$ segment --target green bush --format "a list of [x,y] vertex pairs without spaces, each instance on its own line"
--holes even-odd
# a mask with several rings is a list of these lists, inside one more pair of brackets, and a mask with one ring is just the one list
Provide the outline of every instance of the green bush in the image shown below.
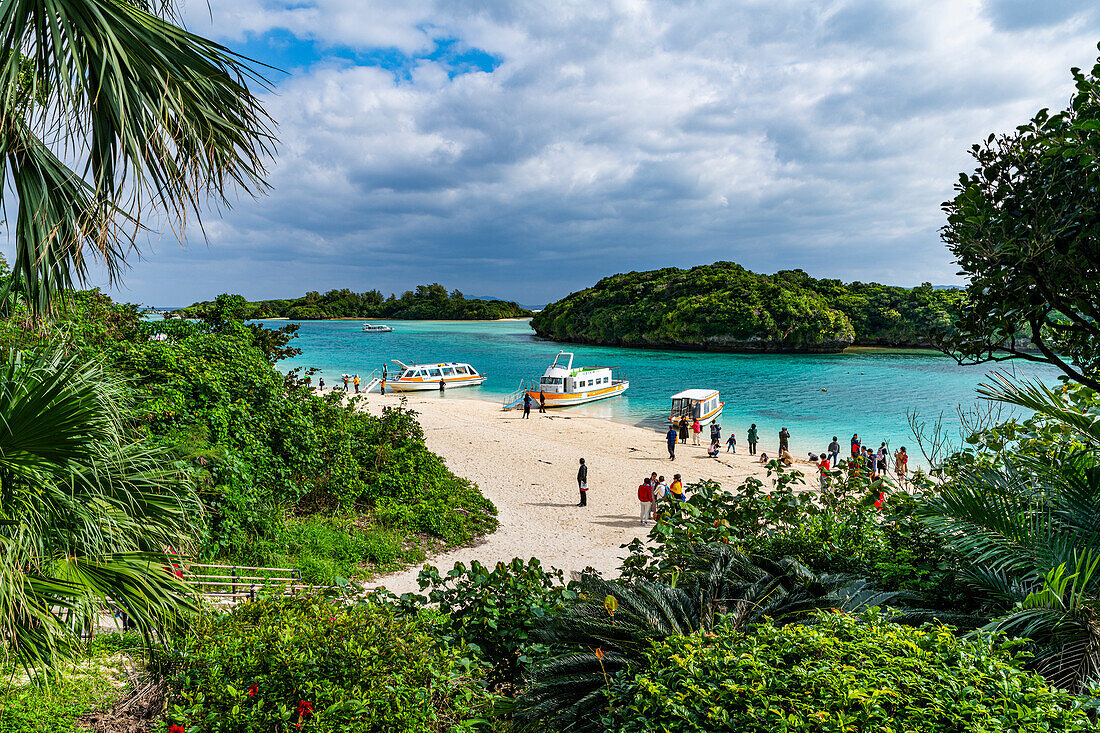
[[373,731],[391,733],[455,733],[477,729],[493,701],[480,682],[478,666],[470,664],[467,649],[438,645],[434,637],[438,620],[431,614],[404,615],[376,604],[341,606],[319,595],[282,598],[266,598],[239,605],[227,614],[207,614],[196,619],[193,634],[158,660],[169,682],[169,723],[181,726],[190,733],[215,733],[295,731]]
[[547,647],[532,641],[532,633],[547,616],[559,610],[563,604],[578,597],[575,591],[565,585],[561,570],[544,570],[536,558],[525,561],[514,558],[510,564],[499,563],[491,570],[475,561],[468,567],[458,562],[448,573],[441,574],[434,566],[423,569],[418,578],[421,591],[427,591],[427,596],[405,595],[402,600],[406,608],[436,607],[443,615],[441,630],[447,639],[472,646],[486,666],[488,683],[497,689],[513,691],[521,686],[531,663],[545,655]]
[[643,674],[628,674],[610,684],[611,702],[605,728],[616,733],[716,733],[728,731],[739,733],[963,733],[1082,731],[1094,729],[1075,696],[1049,688],[1040,676],[1019,670],[1020,663],[1007,644],[988,636],[960,640],[946,627],[930,626],[919,629],[892,624],[873,614],[863,620],[845,615],[822,612],[814,625],[777,626],[765,622],[746,635],[720,626],[714,634],[670,637],[651,646]]

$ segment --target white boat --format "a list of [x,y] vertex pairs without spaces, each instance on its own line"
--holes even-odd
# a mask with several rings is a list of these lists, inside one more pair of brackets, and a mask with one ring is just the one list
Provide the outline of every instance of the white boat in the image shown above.
[[673,424],[678,424],[682,418],[686,417],[690,423],[698,419],[701,425],[705,425],[715,420],[722,412],[724,405],[717,390],[705,389],[689,389],[671,396],[672,404],[668,421]]
[[537,387],[526,390],[535,405],[539,404],[540,396],[545,396],[545,404],[546,408],[576,405],[620,395],[629,388],[629,381],[615,378],[612,367],[582,367],[576,368],[572,366],[574,354],[570,352],[559,351],[554,361],[546,370]]
[[441,380],[447,388],[474,386],[482,384],[486,379],[485,375],[480,374],[470,364],[450,362],[442,363],[407,365],[397,359],[392,360],[403,369],[396,377],[390,376],[385,379],[385,388],[397,391],[417,391],[438,390]]
[[364,323],[362,327],[361,331],[365,333],[377,333],[392,332],[393,328],[387,325]]

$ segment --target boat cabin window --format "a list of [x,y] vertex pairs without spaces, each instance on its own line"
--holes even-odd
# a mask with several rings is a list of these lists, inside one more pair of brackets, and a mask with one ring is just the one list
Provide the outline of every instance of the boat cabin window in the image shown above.
[[451,367],[443,367],[442,372],[443,376],[454,376],[454,369]]
[[467,373],[467,368],[464,366],[457,366],[459,367],[455,367],[455,371],[457,374],[466,375]]
[[427,371],[427,375],[431,377],[440,377],[441,373],[439,368],[433,368],[428,370]]

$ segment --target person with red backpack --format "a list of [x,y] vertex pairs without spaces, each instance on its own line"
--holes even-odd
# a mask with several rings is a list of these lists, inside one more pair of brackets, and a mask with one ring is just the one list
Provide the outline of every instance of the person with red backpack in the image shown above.
[[653,500],[653,486],[650,478],[646,477],[643,482],[638,488],[638,498],[641,506],[640,511],[640,525],[646,525],[651,514],[651,508]]

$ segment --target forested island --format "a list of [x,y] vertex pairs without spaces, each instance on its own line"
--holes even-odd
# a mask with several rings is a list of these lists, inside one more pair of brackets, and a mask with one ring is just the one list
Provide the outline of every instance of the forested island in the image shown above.
[[[241,296],[231,296],[238,305],[237,317],[248,319],[271,318],[288,318],[292,320],[317,320],[347,318],[378,318],[416,320],[494,320],[506,318],[530,317],[533,313],[515,302],[498,300],[468,299],[458,290],[449,291],[440,284],[435,283],[428,285],[421,285],[400,295],[391,294],[388,298],[377,289],[359,293],[346,289],[333,290],[323,293],[310,291],[300,298],[248,301]],[[186,318],[205,318],[215,310],[217,301],[200,301],[179,310],[179,314]]]
[[532,328],[541,337],[592,344],[733,351],[831,352],[854,346],[929,347],[933,331],[950,332],[963,290],[937,289],[928,283],[912,288],[813,278],[801,270],[788,270],[769,275],[755,273],[729,261],[685,269],[673,268],[621,274],[601,279],[596,285],[548,305],[531,319]]

